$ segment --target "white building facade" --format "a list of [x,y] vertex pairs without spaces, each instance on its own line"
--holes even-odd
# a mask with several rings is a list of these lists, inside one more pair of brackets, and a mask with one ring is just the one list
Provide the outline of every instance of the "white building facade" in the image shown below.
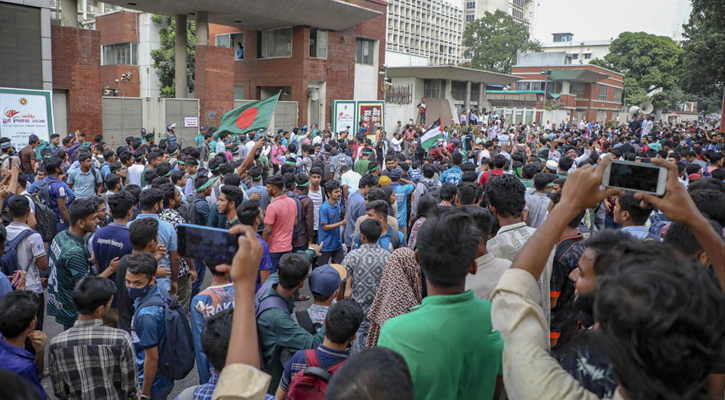
[[572,33],[553,33],[553,42],[543,43],[541,45],[543,53],[554,53],[565,52],[567,59],[566,64],[581,65],[588,64],[594,59],[602,59],[609,53],[609,49],[613,39],[606,40],[586,41],[574,41]]
[[533,32],[536,15],[536,1],[532,0],[461,0],[464,8],[464,21],[469,22],[483,17],[486,12],[493,12],[501,10],[514,17],[515,20],[527,26],[529,30],[530,35],[533,36]]
[[388,17],[386,51],[390,51],[409,54],[428,58],[428,65],[459,65],[462,59],[463,10],[443,0],[390,0],[388,7]]

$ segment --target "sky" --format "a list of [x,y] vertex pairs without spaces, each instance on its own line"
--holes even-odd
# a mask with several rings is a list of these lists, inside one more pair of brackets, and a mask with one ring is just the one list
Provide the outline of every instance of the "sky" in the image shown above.
[[551,34],[558,32],[570,32],[574,34],[574,40],[603,40],[617,37],[621,32],[630,31],[642,31],[653,34],[671,37],[677,28],[688,19],[691,9],[690,0],[534,0],[538,5],[537,15],[533,38],[543,42],[552,42]]
[[[636,32],[641,31],[658,35],[672,36],[678,26],[687,21],[691,10],[691,0],[534,0],[538,6],[536,22],[533,34],[533,38],[543,43],[552,41],[551,33],[566,32],[574,33],[574,40],[604,40],[617,37],[621,32],[630,31]],[[462,8],[464,0],[445,0]]]

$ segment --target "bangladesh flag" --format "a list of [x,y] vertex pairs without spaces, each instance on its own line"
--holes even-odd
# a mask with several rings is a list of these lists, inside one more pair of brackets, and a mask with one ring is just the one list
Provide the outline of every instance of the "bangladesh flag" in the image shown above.
[[441,125],[441,118],[439,117],[426,131],[421,137],[421,141],[422,147],[426,150],[435,145],[436,141],[443,138],[442,134]]
[[220,126],[213,136],[215,140],[224,134],[224,136],[229,135],[243,134],[253,130],[263,129],[267,129],[275,109],[280,93],[266,99],[246,104],[235,109],[227,113],[222,117]]

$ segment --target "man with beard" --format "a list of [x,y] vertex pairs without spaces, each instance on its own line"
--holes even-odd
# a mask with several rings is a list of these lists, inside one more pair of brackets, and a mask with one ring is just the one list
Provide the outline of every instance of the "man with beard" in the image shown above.
[[578,325],[579,331],[573,336],[568,345],[556,349],[555,355],[562,367],[588,390],[597,394],[602,398],[612,396],[618,385],[610,365],[597,342],[598,337],[594,323],[594,307],[596,280],[599,276],[606,274],[609,267],[614,264],[610,253],[612,248],[621,243],[632,242],[636,240],[633,236],[619,230],[605,230],[594,233],[590,238],[579,243],[584,249],[577,266],[570,274],[569,278],[575,285],[573,306],[578,312]]

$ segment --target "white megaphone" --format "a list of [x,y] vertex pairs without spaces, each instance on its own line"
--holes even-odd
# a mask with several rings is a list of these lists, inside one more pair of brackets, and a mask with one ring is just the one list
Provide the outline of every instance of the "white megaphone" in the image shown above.
[[651,113],[654,111],[654,107],[652,103],[648,101],[644,101],[638,106],[634,106],[630,107],[629,112],[631,114],[636,115],[640,113],[641,112],[646,115]]

